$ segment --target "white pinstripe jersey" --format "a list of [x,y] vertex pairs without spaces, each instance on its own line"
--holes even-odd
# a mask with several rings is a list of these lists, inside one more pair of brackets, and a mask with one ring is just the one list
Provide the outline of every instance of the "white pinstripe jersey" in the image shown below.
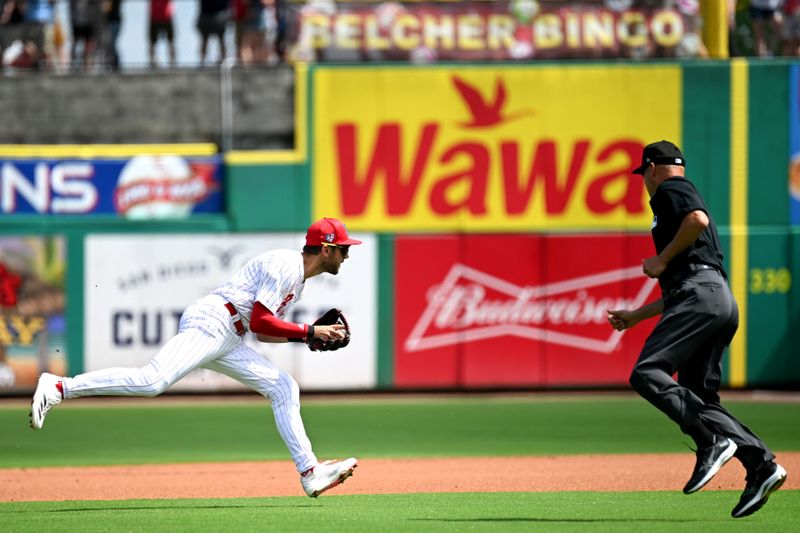
[[273,250],[261,254],[250,260],[226,282],[211,293],[216,294],[235,305],[247,327],[249,323],[255,301],[259,301],[278,318],[283,319],[287,313],[300,298],[304,287],[304,271],[303,256],[299,251],[289,250]]

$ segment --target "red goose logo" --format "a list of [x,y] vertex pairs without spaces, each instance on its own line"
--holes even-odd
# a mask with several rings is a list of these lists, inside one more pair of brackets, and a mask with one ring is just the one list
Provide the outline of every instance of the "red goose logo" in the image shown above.
[[[405,342],[406,351],[411,352],[508,335],[601,353],[614,351],[624,334],[605,326],[607,310],[613,308],[635,308],[644,304],[657,284],[657,280],[643,276],[640,266],[613,270],[540,286],[519,286],[461,264],[455,264],[446,276],[443,282],[429,291],[428,304]],[[642,285],[629,297],[620,296],[618,291],[602,290],[603,286],[615,284],[624,280],[641,280]]]
[[483,128],[492,126],[534,114],[531,109],[522,109],[503,116],[503,109],[506,103],[507,95],[504,82],[498,78],[495,87],[495,92],[493,100],[489,101],[473,86],[456,76],[452,76],[452,81],[467,106],[471,116],[470,121],[459,125],[468,128]]

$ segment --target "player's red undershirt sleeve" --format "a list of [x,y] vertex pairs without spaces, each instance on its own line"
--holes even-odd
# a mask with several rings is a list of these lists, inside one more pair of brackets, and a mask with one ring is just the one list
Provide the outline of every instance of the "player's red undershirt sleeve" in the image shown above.
[[251,315],[250,326],[250,330],[255,333],[272,337],[287,338],[308,337],[310,325],[305,324],[298,324],[282,320],[276,316],[259,302],[256,301]]

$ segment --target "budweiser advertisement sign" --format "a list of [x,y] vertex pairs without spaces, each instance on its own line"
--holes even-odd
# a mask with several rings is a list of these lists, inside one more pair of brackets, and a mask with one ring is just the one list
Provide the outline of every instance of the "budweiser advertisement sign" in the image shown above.
[[470,387],[521,386],[615,385],[626,383],[634,361],[654,321],[620,333],[607,324],[607,310],[636,308],[660,296],[657,281],[642,274],[641,260],[654,252],[648,234],[570,236],[492,235],[400,237],[397,243],[397,309],[396,384],[401,387],[436,386]]
[[287,9],[289,58],[296,61],[398,61],[426,63],[444,60],[521,60],[575,58],[615,58],[696,57],[706,55],[700,32],[702,27],[698,0],[653,0],[643,3],[630,0],[600,0],[424,1],[290,1]]

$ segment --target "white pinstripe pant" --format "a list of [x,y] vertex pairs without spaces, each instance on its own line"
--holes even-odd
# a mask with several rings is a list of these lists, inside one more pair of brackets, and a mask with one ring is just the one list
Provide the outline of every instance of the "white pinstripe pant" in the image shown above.
[[277,427],[296,465],[298,472],[303,472],[317,464],[317,459],[313,452],[300,415],[299,388],[295,380],[245,344],[235,331],[230,314],[223,306],[225,301],[219,296],[211,295],[190,306],[182,316],[178,334],[167,342],[147,365],[140,368],[111,368],[90,372],[63,380],[64,398],[69,399],[87,396],[157,396],[194,369],[202,367],[227,375],[266,397],[271,401]]

